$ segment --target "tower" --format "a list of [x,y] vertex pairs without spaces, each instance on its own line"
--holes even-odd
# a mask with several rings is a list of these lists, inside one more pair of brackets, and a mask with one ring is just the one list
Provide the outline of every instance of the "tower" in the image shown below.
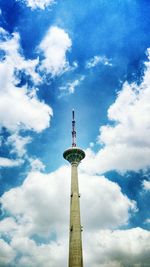
[[80,197],[78,183],[78,166],[81,161],[85,156],[85,152],[81,149],[77,147],[76,146],[76,139],[75,122],[75,118],[74,109],[72,112],[72,147],[68,149],[63,153],[63,157],[70,162],[71,166],[71,184],[70,205],[70,222],[69,243],[69,267],[83,267],[82,243],[82,238],[81,234],[82,230],[80,218]]

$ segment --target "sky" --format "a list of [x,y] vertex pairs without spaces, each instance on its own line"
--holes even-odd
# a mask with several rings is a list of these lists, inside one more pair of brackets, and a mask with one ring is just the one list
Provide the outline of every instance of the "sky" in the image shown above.
[[70,166],[63,158],[63,151],[71,146],[71,111],[75,109],[77,137],[77,145],[85,151],[86,157],[79,166],[79,182],[81,197],[81,219],[83,227],[83,249],[84,267],[150,267],[150,211],[149,207],[150,197],[150,43],[150,2],[146,0],[91,0],[87,1],[79,0],[0,0],[0,184],[0,267],[65,267],[68,263],[69,213],[70,179]]

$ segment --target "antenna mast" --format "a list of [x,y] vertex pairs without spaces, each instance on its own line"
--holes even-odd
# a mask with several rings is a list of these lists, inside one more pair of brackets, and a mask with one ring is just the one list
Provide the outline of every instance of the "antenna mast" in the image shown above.
[[72,112],[72,147],[76,147],[76,137],[75,124],[75,113],[73,109]]

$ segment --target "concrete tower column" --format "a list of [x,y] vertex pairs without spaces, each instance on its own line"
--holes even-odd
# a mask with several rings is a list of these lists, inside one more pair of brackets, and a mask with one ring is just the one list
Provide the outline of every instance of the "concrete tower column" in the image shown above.
[[83,267],[83,263],[82,246],[81,228],[80,215],[80,205],[79,200],[80,194],[79,196],[78,181],[77,163],[72,163],[72,168],[71,166],[72,171],[71,178],[71,191],[70,210],[70,231],[69,250],[69,267]]

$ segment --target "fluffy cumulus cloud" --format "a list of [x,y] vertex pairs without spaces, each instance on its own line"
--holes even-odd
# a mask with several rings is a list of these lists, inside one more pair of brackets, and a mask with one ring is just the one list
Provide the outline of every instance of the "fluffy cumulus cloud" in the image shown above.
[[137,267],[144,267],[142,266],[148,267],[150,260],[150,246],[149,244],[150,232],[141,228],[132,228],[134,229],[122,230],[117,230],[113,231],[109,230],[102,230],[95,233],[91,236],[89,233],[86,237],[86,241],[88,245],[86,249],[85,256],[87,256],[88,262],[88,266],[97,267],[125,267],[130,266]]
[[40,9],[44,9],[49,6],[53,4],[54,4],[55,1],[53,0],[19,0],[17,1],[21,1],[25,3],[26,3],[26,5],[32,9],[35,9],[39,8]]
[[[110,228],[117,227],[121,225],[127,224],[130,216],[130,211],[135,212],[137,211],[135,202],[130,200],[121,192],[121,188],[115,183],[110,181],[103,176],[93,176],[85,173],[81,175],[80,186],[82,194],[81,203],[82,205],[83,223],[88,229],[93,230],[103,228]],[[88,206],[88,211],[86,210]],[[89,215],[92,214],[92,216]]]
[[[67,178],[69,174],[65,167],[51,174],[45,174],[35,171],[31,172],[25,180],[22,186],[12,189],[4,194],[1,199],[2,204],[4,209],[8,211],[11,214],[16,216],[20,221],[26,225],[24,231],[31,235],[38,233],[40,235],[47,235],[51,231],[55,231],[60,229],[59,223],[60,221],[62,226],[66,223],[67,217],[67,207],[68,209],[67,185],[68,185]],[[59,209],[61,203],[64,209]],[[60,188],[63,189],[60,195]]]
[[[127,170],[132,170],[137,171],[141,169],[147,169],[150,165],[150,143],[149,139],[150,133],[150,68],[150,63],[149,61],[145,63],[146,69],[144,74],[142,83],[138,86],[137,84],[129,84],[125,82],[122,89],[118,94],[116,100],[110,107],[108,110],[108,117],[111,123],[100,128],[99,143],[103,146],[101,150],[97,153],[95,153],[90,149],[87,150],[87,158],[84,162],[84,167],[88,168],[89,171],[94,172],[105,172],[111,170],[118,170],[123,172]],[[148,50],[148,59],[150,59],[150,50]]]
[[72,43],[70,38],[68,34],[62,29],[58,27],[54,26],[49,29],[44,38],[41,42],[39,46],[39,50],[43,52],[44,59],[43,60],[40,68],[53,76],[61,74],[69,68],[69,63],[66,58],[66,53],[71,47]]
[[10,265],[13,261],[15,256],[15,252],[7,242],[6,242],[2,239],[0,239],[0,265],[1,267],[10,266]]
[[[70,168],[64,166],[52,173],[48,174],[33,170],[29,173],[22,185],[5,192],[1,198],[1,202],[3,213],[7,212],[7,217],[0,222],[1,251],[5,250],[4,256],[0,256],[0,262],[4,264],[7,259],[8,267],[10,262],[19,267],[33,266],[34,267],[40,266],[44,267],[53,266],[66,266],[67,262],[69,211],[69,203],[70,183],[68,178],[70,175]],[[113,229],[128,222],[131,212],[136,212],[136,204],[125,196],[118,185],[108,180],[104,177],[96,176],[91,176],[85,173],[80,173],[80,185],[82,194],[81,200],[83,223],[87,234],[94,236],[98,231],[109,227]],[[95,259],[91,265],[90,258],[86,266],[94,266]],[[7,252],[12,251],[7,258]],[[93,251],[93,243],[90,250]],[[92,257],[91,252],[88,257]],[[89,237],[85,236],[85,240]],[[85,245],[87,251],[88,247]],[[38,240],[44,240],[39,242]]]
[[1,77],[0,86],[0,91],[1,95],[0,102],[0,125],[6,127],[9,131],[14,131],[19,128],[27,129],[31,129],[35,131],[39,132],[49,126],[50,116],[52,115],[52,111],[50,107],[44,103],[39,101],[37,97],[35,88],[30,88],[26,85],[19,85],[21,81],[21,76],[23,73],[29,77],[34,85],[40,83],[40,77],[36,71],[36,67],[38,63],[38,60],[26,60],[21,53],[20,43],[19,39],[19,35],[15,32],[11,37],[5,30],[1,31],[1,35],[0,48],[4,55],[0,62],[0,73]]
[[65,256],[65,249],[64,249],[66,242],[57,244],[57,243],[52,242],[49,244],[37,244],[34,240],[30,239],[27,237],[14,237],[10,244],[9,244],[2,239],[0,239],[0,249],[1,247],[0,256],[0,266],[2,267],[6,266],[6,267],[10,266],[27,267],[25,266],[34,267],[45,267],[52,266],[56,267],[60,266],[64,267],[67,265],[67,261],[64,262]]

